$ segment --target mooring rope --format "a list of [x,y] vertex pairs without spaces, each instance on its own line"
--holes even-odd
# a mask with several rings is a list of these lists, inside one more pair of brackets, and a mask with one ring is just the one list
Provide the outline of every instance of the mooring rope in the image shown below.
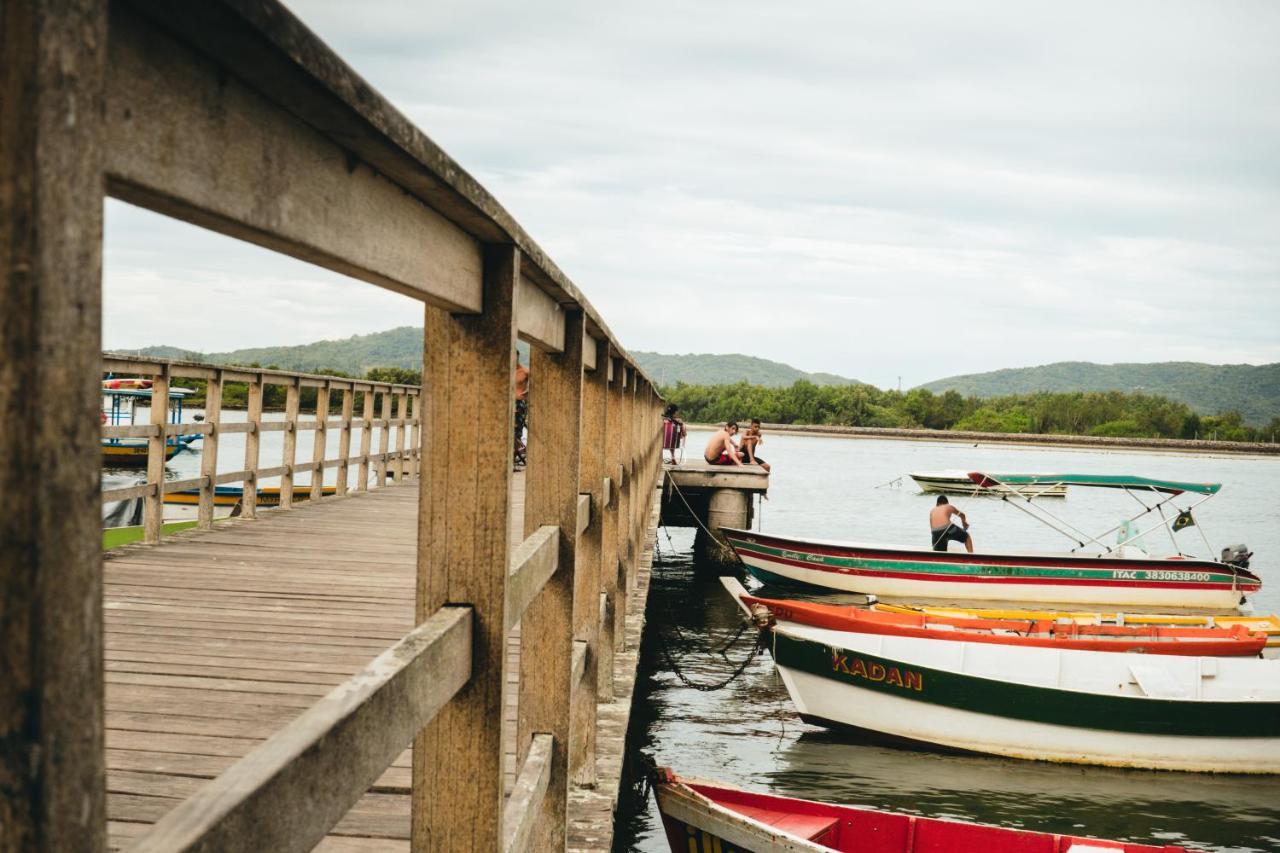
[[[724,688],[740,677],[767,646],[767,633],[762,631],[757,634],[752,648],[745,658],[734,669],[728,676],[720,681],[711,683],[699,683],[690,678],[677,663],[662,631],[658,630],[656,634],[659,644],[659,650],[667,666],[686,687],[702,692],[712,692]],[[726,650],[740,638],[748,626],[745,621],[741,629],[724,645],[717,652],[728,661]]]

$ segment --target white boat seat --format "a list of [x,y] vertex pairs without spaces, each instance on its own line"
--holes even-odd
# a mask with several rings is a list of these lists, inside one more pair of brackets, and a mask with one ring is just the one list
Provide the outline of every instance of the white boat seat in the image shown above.
[[1153,698],[1170,699],[1186,699],[1191,697],[1186,688],[1181,684],[1164,668],[1158,665],[1139,663],[1131,663],[1129,667],[1130,672],[1136,682],[1146,695]]

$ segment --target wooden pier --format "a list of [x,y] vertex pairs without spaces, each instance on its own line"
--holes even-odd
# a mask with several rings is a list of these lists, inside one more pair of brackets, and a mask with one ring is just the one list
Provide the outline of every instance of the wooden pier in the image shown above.
[[754,521],[754,497],[767,495],[770,474],[755,463],[740,466],[712,465],[699,457],[691,461],[664,465],[661,507],[661,523],[668,527],[696,527],[695,550],[699,560],[717,564],[732,564],[736,562],[718,535],[721,526],[748,530]]
[[[493,197],[275,0],[216,0],[194,5],[141,0],[5,0],[0,48],[0,496],[0,851],[353,850],[605,850],[608,846],[656,513],[661,397],[593,306]],[[102,215],[108,195],[306,260],[421,302],[425,329],[422,388],[240,367],[121,358],[101,353]],[[100,426],[102,377],[130,370],[159,388],[184,377],[208,383],[205,423]],[[149,442],[146,481],[104,496],[144,500],[146,543],[102,558],[100,441],[127,438]],[[306,505],[261,512],[248,501],[243,519],[213,524],[214,489],[239,482],[248,496],[271,477],[291,486],[298,474],[314,478]],[[528,466],[521,481],[513,476],[515,340],[532,345]],[[163,493],[179,485],[199,492],[199,531],[163,537]],[[174,485],[164,474],[166,439],[199,434],[204,455],[199,476]],[[220,417],[224,390],[236,382],[248,387],[248,423],[232,424]],[[271,385],[286,386],[285,420],[264,419],[262,397]],[[219,464],[219,440],[243,431],[245,459]],[[282,430],[283,458],[262,459],[261,435]],[[319,479],[332,468],[342,494],[324,497]]]

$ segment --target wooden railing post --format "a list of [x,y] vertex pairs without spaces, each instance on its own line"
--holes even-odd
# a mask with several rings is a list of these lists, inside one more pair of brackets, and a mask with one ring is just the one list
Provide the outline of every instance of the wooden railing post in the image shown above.
[[362,408],[362,416],[363,425],[361,429],[359,477],[356,487],[356,491],[367,491],[369,487],[369,476],[370,464],[369,457],[372,451],[372,435],[375,410],[375,394],[373,386],[369,386],[364,393]]
[[214,502],[216,488],[217,464],[223,390],[223,370],[215,370],[214,376],[207,381],[206,392],[205,423],[208,428],[202,440],[201,457],[201,474],[204,479],[199,489],[198,528],[206,530],[213,528]]
[[339,460],[335,490],[335,495],[346,495],[348,488],[350,446],[352,428],[351,424],[354,410],[354,385],[342,390],[341,424],[339,436],[338,456]]
[[258,484],[256,472],[260,465],[261,429],[263,418],[264,376],[260,373],[254,375],[248,387],[247,402],[247,420],[252,429],[246,433],[244,467],[249,473],[244,480],[241,504],[241,514],[244,519],[257,519],[257,496]]
[[105,851],[106,847],[103,721],[100,474],[101,349],[102,125],[107,3],[95,0],[5,0],[0,13],[0,297],[0,585],[0,851]]
[[329,414],[329,401],[331,390],[331,384],[327,379],[322,387],[317,388],[315,424],[313,440],[312,470],[310,484],[310,501],[318,501],[323,495],[324,468],[323,464],[326,456],[328,418]]
[[402,483],[407,468],[405,454],[408,427],[407,423],[408,413],[408,392],[403,390],[397,394],[397,406],[396,447],[397,455],[393,479],[394,483]]
[[519,275],[519,251],[511,245],[488,245],[484,251],[482,315],[452,315],[431,306],[425,310],[423,387],[426,394],[423,474],[420,487],[416,615],[420,623],[446,603],[471,605],[474,609],[472,679],[415,739],[413,754],[412,850],[499,850],[503,823],[502,699],[505,673],[505,606],[509,553],[508,506],[512,478],[515,344],[514,294]]
[[[603,481],[606,474],[604,459],[607,380],[608,343],[586,336],[583,347],[593,347],[596,352],[596,370],[583,374],[579,490],[590,497],[590,521],[586,529],[579,535],[574,580],[573,639],[586,644],[587,651],[582,681],[573,693],[571,713],[570,774],[574,784],[593,787],[596,782],[597,706],[600,661],[602,652],[600,598],[604,518],[606,511],[603,505]],[[608,659],[612,667],[612,650],[610,645]]]
[[286,410],[285,415],[286,427],[283,440],[282,464],[286,469],[281,478],[281,487],[279,503],[280,510],[292,508],[295,477],[293,469],[296,463],[297,430],[300,402],[300,387],[298,378],[294,377],[288,386],[286,392]]
[[422,395],[420,391],[412,396],[411,416],[414,421],[410,438],[409,447],[411,456],[410,475],[416,479],[420,474],[421,456],[421,429]]
[[143,509],[144,541],[152,545],[160,541],[163,521],[163,502],[165,481],[164,472],[167,445],[168,395],[170,383],[170,369],[166,364],[159,374],[153,377],[150,413],[151,424],[155,431],[148,441],[147,482],[155,485],[155,491],[144,499]]
[[613,671],[618,605],[618,563],[619,485],[617,481],[619,452],[621,360],[611,356],[598,363],[598,369],[605,372],[606,389],[603,416],[603,466],[606,473],[601,483],[608,482],[607,502],[601,520],[602,547],[601,551],[600,582],[605,605],[602,609],[597,691],[600,702],[612,701],[614,693]]
[[630,417],[634,369],[624,361],[620,364],[617,403],[618,420],[613,469],[618,482],[618,517],[616,533],[618,540],[616,579],[617,592],[614,613],[614,649],[620,651],[625,649],[625,624],[627,601],[630,590],[631,563],[633,558],[631,548],[631,498],[633,489],[627,461],[631,446],[632,423]]
[[382,394],[380,425],[379,454],[376,469],[376,488],[382,488],[386,483],[386,478],[388,467],[388,457],[390,446],[390,436],[392,413],[392,397],[389,387]]
[[571,684],[571,662],[575,620],[575,571],[578,546],[579,445],[582,411],[584,317],[581,311],[565,312],[565,350],[559,354],[544,353],[536,347],[531,349],[530,374],[537,378],[530,386],[530,408],[537,413],[529,431],[528,458],[525,479],[524,535],[528,536],[544,525],[559,526],[559,566],[522,617],[517,737],[518,762],[523,762],[534,734],[552,734],[550,780],[530,842],[530,850],[564,850],[566,843],[570,709],[571,697],[577,685]]

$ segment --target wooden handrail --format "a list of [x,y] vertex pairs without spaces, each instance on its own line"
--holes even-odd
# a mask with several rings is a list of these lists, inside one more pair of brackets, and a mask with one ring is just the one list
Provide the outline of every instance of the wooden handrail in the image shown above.
[[536,817],[549,784],[551,756],[554,740],[550,734],[535,734],[515,782],[504,813],[502,853],[517,853],[528,849]]
[[506,630],[510,631],[518,622],[558,567],[559,527],[547,524],[528,537],[517,547],[512,555],[506,587]]
[[214,780],[169,812],[130,848],[131,853],[158,853],[243,850],[310,851],[395,759],[415,735],[458,692],[471,676],[472,610],[467,607],[445,607]]

